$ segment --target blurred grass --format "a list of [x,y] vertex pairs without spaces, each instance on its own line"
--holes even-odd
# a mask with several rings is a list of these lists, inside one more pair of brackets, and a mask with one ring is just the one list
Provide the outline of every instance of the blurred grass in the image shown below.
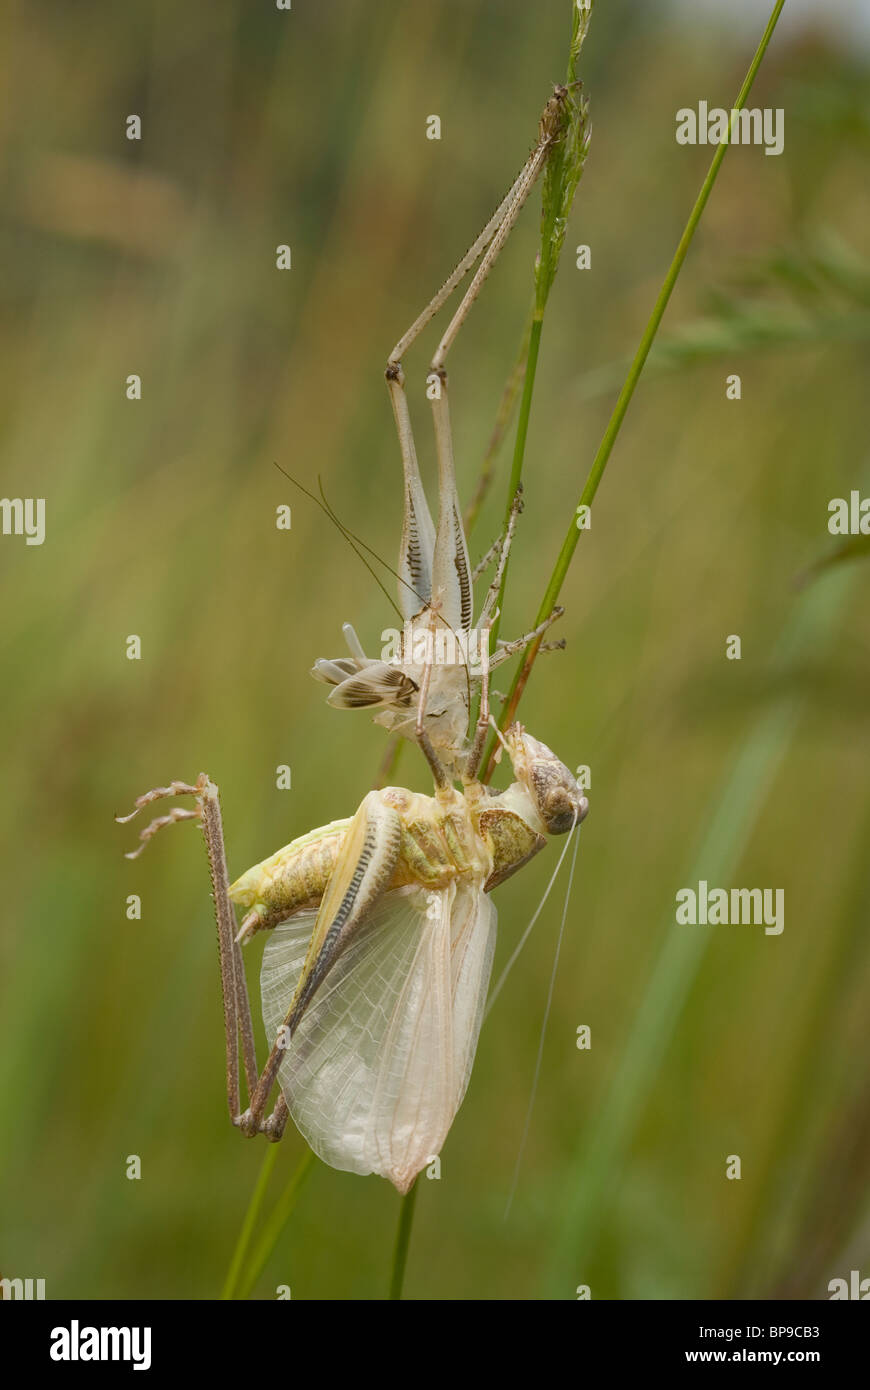
[[[552,1297],[567,1296],[573,1277],[581,1277],[586,1263],[594,1257],[596,1238],[621,1175],[626,1151],[640,1120],[658,1068],[663,1060],[712,934],[676,924],[671,906],[664,923],[662,947],[629,1034],[616,1077],[578,1143],[578,1158],[565,1204],[553,1233],[550,1288]],[[839,584],[815,590],[792,615],[772,655],[772,666],[787,677],[779,697],[763,709],[736,750],[730,774],[721,790],[714,791],[699,843],[679,881],[696,887],[702,878],[712,886],[733,884],[757,821],[799,722],[803,700],[787,678],[808,648],[823,654],[836,629],[836,621],[853,580],[852,574],[839,574]]]
[[[233,3],[125,10],[89,1],[4,11],[0,362],[3,495],[47,497],[46,544],[0,547],[6,746],[2,830],[5,906],[0,947],[0,1270],[47,1278],[49,1296],[216,1296],[263,1156],[226,1124],[217,966],[202,850],[193,831],[173,830],[131,868],[112,816],[158,780],[208,770],[222,786],[231,872],[359,803],[384,752],[379,729],[327,709],[307,667],[339,649],[345,619],[372,645],[387,620],[382,598],[316,510],[290,494],[272,459],[310,483],[320,472],[337,511],[392,563],[399,529],[398,459],[382,377],[385,354],[509,184],[564,55],[565,7],[446,1],[398,8],[381,0],[340,0],[279,15]],[[671,1042],[644,1081],[645,1106],[580,1278],[602,1297],[765,1295],[782,1288],[825,1297],[828,1279],[869,1257],[860,1209],[866,1111],[869,595],[864,566],[820,577],[819,587],[855,575],[848,607],[784,672],[770,658],[798,603],[791,581],[826,545],[827,501],[859,484],[868,433],[866,345],[813,338],[798,350],[749,356],[739,349],[641,384],[565,594],[567,652],[542,659],[523,703],[524,720],[568,761],[592,765],[591,797],[531,1133],[509,1224],[501,1220],[528,1098],[559,913],[548,909],[484,1032],[468,1097],[444,1150],[442,1182],[422,1185],[408,1267],[405,1297],[542,1297],[555,1253],[553,1235],[578,1200],[578,1147],[621,1096],[614,1092],[690,851],[748,733],[778,701],[799,702],[801,716],[731,881],[785,887],[788,920],[780,939],[730,927],[710,932]],[[731,97],[748,57],[703,28],[681,29],[626,1],[598,7],[584,54],[584,84],[594,98],[594,142],[567,241],[592,245],[591,272],[564,265],[549,304],[526,454],[526,503],[505,613],[506,636],[529,621],[612,402],[579,398],[578,378],[622,357],[636,341],[708,156],[674,144],[677,108]],[[813,245],[826,228],[867,261],[867,62],[807,37],[773,47],[752,100],[787,107],[785,154],[732,149],[665,323],[670,330],[705,313],[710,289],[779,248]],[[294,1297],[379,1297],[386,1284],[399,1201],[386,1184],[316,1167],[256,1292],[290,1283]],[[523,326],[539,227],[527,212],[451,356],[451,399],[463,498],[469,499]],[[498,894],[502,961],[518,939],[555,861],[547,853]],[[503,470],[474,532],[481,552],[498,529]],[[272,1183],[280,1193],[304,1148],[288,1133]],[[742,1153],[744,1177],[722,1194],[724,1154]],[[430,478],[434,456],[421,403],[418,445]],[[123,139],[128,112],[143,116],[142,145]],[[294,270],[277,275],[273,248],[291,243]],[[743,401],[725,401],[724,376],[742,373]],[[724,661],[725,635],[742,634],[743,661]],[[425,116],[442,115],[443,141],[424,140]],[[292,765],[293,791],[275,790],[274,767]],[[143,401],[124,400],[129,373],[143,375]],[[142,662],[124,659],[126,635],[143,636]],[[291,533],[273,527],[280,502],[294,507]],[[142,894],[142,922],[125,919],[127,894]],[[422,387],[428,343],[405,370]],[[127,1154],[142,1156],[142,1181],[125,1179]],[[416,759],[404,759],[402,777],[425,789]],[[592,1051],[573,1046],[581,1022],[592,1026]]]

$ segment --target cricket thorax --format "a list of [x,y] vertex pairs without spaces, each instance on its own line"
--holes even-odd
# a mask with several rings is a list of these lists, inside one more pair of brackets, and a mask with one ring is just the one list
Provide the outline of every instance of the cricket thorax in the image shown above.
[[484,803],[479,813],[480,833],[487,843],[492,859],[493,868],[485,885],[486,891],[490,891],[508,878],[543,848],[547,838],[530,824],[528,797],[515,783],[504,792],[497,794]]
[[489,846],[479,833],[468,802],[459,792],[448,793],[440,799],[410,792],[401,788],[386,788],[382,793],[383,801],[398,811],[401,824],[401,845],[393,886],[417,883],[430,888],[443,888],[459,877],[476,878],[483,884],[491,872],[492,861]]

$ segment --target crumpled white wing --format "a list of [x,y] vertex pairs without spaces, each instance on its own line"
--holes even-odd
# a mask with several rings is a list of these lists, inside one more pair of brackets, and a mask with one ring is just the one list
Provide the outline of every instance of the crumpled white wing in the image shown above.
[[[279,1071],[279,1082],[294,1121],[314,1151],[331,1166],[363,1174],[373,1172],[389,1178],[400,1191],[407,1191],[417,1173],[439,1152],[467,1087],[479,1034],[495,946],[496,910],[480,884],[461,883],[436,892],[413,886],[386,894],[324,981],[299,1024]],[[266,945],[261,974],[263,1015],[268,1039],[273,1039],[282,1023],[302,967],[316,914],[301,913],[275,929]]]

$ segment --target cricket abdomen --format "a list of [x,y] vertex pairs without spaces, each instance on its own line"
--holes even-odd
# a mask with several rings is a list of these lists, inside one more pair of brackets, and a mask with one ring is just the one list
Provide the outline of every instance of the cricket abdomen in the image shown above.
[[300,837],[251,868],[230,886],[230,900],[245,911],[247,934],[274,927],[300,911],[318,907],[328,883],[350,819],[344,819],[329,824]]
[[[243,928],[245,938],[258,931],[271,929],[301,911],[318,908],[329,884],[345,835],[351,822],[350,818],[333,822],[293,841],[250,869],[231,885],[229,892],[232,902],[244,911]],[[428,887],[443,887],[456,873],[429,818],[423,813],[402,826],[402,847],[389,888],[393,889],[421,882]],[[402,793],[409,807],[415,801],[428,804],[432,799]]]

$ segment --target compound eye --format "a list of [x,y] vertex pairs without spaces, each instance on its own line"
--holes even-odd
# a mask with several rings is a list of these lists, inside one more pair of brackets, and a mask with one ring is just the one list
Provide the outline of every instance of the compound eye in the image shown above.
[[553,835],[565,834],[571,829],[575,822],[579,823],[588,808],[588,801],[571,794],[566,787],[553,788],[545,798],[541,808],[541,813],[548,830]]
[[554,760],[555,764],[536,764],[532,771],[532,780],[535,790],[535,799],[542,819],[549,833],[553,835],[564,834],[583,819],[588,809],[588,800],[582,794],[574,779],[566,768]]
[[571,827],[574,820],[575,814],[568,797],[564,793],[551,799],[550,803],[544,809],[544,819],[549,832],[554,835],[565,834]]

